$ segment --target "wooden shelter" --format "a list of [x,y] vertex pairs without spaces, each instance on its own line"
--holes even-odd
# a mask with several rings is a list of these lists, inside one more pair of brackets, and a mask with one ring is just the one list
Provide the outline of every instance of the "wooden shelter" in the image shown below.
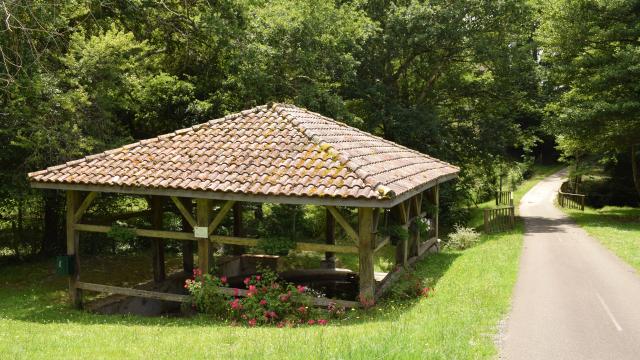
[[[459,169],[452,165],[301,108],[283,104],[268,104],[201,124],[29,174],[29,180],[34,188],[67,190],[67,254],[75,259],[76,269],[69,282],[70,297],[76,306],[82,306],[82,289],[178,301],[185,300],[184,296],[81,282],[78,255],[80,232],[110,232],[110,226],[83,223],[83,216],[98,193],[120,193],[150,196],[152,229],[134,229],[136,235],[153,238],[153,254],[154,280],[161,281],[165,277],[163,241],[169,239],[184,241],[185,269],[193,263],[191,244],[196,244],[199,269],[209,269],[214,244],[256,246],[260,240],[241,236],[241,231],[234,231],[234,236],[216,235],[216,230],[228,213],[234,211],[240,216],[242,202],[298,204],[310,204],[327,207],[327,238],[325,244],[297,242],[296,250],[326,252],[329,259],[333,253],[359,253],[359,289],[361,299],[373,299],[376,295],[373,263],[374,253],[389,242],[389,236],[380,236],[377,232],[381,211],[392,209],[399,223],[409,230],[411,236],[397,245],[397,263],[403,265],[435,244],[438,236],[438,211],[432,211],[434,230],[428,240],[422,242],[415,222],[423,214],[421,204],[428,202],[438,209],[438,184],[456,177]],[[172,203],[185,222],[186,232],[161,230],[162,199]],[[350,245],[336,245],[333,237],[336,221],[352,241]],[[340,207],[357,207],[358,223],[352,227]]]

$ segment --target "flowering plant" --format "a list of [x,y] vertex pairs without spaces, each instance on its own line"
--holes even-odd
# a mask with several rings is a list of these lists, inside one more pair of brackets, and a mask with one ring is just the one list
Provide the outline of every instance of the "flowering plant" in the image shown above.
[[311,306],[312,298],[307,295],[309,289],[300,285],[296,286],[279,280],[274,272],[270,270],[261,270],[262,273],[245,278],[243,282],[246,289],[242,297],[237,288],[231,296],[225,295],[219,289],[228,285],[225,278],[212,276],[207,274],[203,275],[196,270],[193,278],[186,281],[185,286],[193,296],[193,306],[199,311],[210,314],[227,316],[234,324],[243,324],[251,327],[261,325],[275,325],[279,327],[305,325],[328,325],[328,318],[336,318],[344,315],[345,309],[334,305],[329,307],[328,311],[322,311]]

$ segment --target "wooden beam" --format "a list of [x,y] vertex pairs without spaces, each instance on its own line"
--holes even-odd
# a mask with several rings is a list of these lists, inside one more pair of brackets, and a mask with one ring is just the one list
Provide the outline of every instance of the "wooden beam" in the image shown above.
[[[315,243],[297,242],[295,248],[296,250],[303,251],[329,252],[346,253],[358,253],[358,247],[352,246],[335,245]],[[217,243],[255,247],[259,246],[260,242],[265,240],[255,238],[235,237],[231,236],[211,235],[210,240]]]
[[375,293],[374,262],[373,247],[374,235],[372,231],[373,219],[373,208],[358,208],[359,244],[359,281],[360,291],[359,295],[361,301],[373,301]]
[[187,209],[187,207],[178,197],[172,196],[171,199],[182,216],[191,227],[195,227],[196,225],[196,221],[193,217],[190,209]]
[[397,205],[399,212],[400,216],[400,220],[402,224],[407,224],[409,220],[408,210],[407,210],[404,202],[402,202]]
[[76,222],[80,221],[82,217],[93,201],[98,194],[97,192],[89,192],[75,212],[74,215],[74,222]]
[[80,206],[79,201],[79,195],[77,191],[67,191],[66,237],[67,255],[73,257],[74,261],[74,269],[73,273],[69,275],[69,294],[72,305],[76,308],[81,309],[82,307],[82,291],[78,286],[80,278],[79,244],[79,233],[75,228],[75,215]]
[[[164,239],[153,237],[151,240],[153,274],[154,282],[159,283],[164,281],[166,277],[165,262],[165,248]],[[150,198],[151,218],[151,226],[156,230],[162,230],[163,224],[163,206],[164,198],[156,195],[155,195]]]
[[233,206],[235,202],[236,201],[227,201],[222,207],[214,218],[208,225],[208,234],[210,235],[216,230],[220,223],[221,223],[228,212]]
[[374,249],[374,253],[377,252],[382,248],[388,244],[389,244],[390,240],[390,236],[388,235],[387,235],[377,242],[377,243]]
[[[182,244],[183,270],[185,274],[192,274],[194,267],[193,242],[189,241],[183,241]],[[193,236],[193,226],[183,215],[181,218],[182,226],[182,230],[185,234],[189,234]],[[191,215],[193,210],[193,202],[189,199],[185,202],[179,198],[181,204],[183,204],[186,212]]]
[[[204,274],[209,273],[212,260],[212,254],[211,243],[208,238],[198,238],[198,260],[199,268]],[[209,230],[211,230],[210,224],[211,218],[212,203],[211,200],[205,199],[196,199],[196,219],[198,227],[205,227],[209,226]]]
[[358,245],[359,239],[359,235],[351,226],[335,207],[331,206],[327,206],[327,208],[331,214],[335,219],[341,226],[345,231],[350,238]]
[[[137,236],[155,238],[179,240],[193,241],[197,240],[192,233],[179,232],[173,231],[167,231],[147,229],[140,229],[130,228]],[[84,224],[74,224],[73,227],[76,231],[85,232],[89,232],[106,233],[111,230],[111,226],[100,225]]]
[[[335,233],[336,221],[329,210],[325,208],[325,243],[328,245],[336,245]],[[336,258],[334,252],[325,252],[325,259],[323,264],[325,268],[335,269],[336,263]]]
[[85,290],[99,292],[123,295],[137,297],[152,299],[175,302],[190,302],[192,296],[144,290],[129,288],[106,285],[82,282],[78,282],[78,287]]

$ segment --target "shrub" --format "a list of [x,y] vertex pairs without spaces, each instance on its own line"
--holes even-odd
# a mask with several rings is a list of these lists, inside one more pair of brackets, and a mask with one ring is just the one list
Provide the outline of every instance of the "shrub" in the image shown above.
[[462,250],[471,247],[479,242],[480,238],[480,234],[476,232],[473,228],[469,228],[459,225],[455,225],[455,231],[449,235],[449,239],[447,245],[450,248],[457,250]]
[[239,289],[233,296],[223,295],[219,288],[227,285],[225,277],[218,278],[207,274],[203,275],[198,270],[194,271],[194,278],[186,281],[185,286],[193,296],[193,307],[201,312],[218,316],[225,316],[235,324],[244,324],[251,327],[261,325],[275,325],[279,327],[303,325],[326,325],[329,318],[339,318],[345,314],[345,309],[334,304],[330,305],[328,310],[321,310],[311,306],[313,298],[307,295],[308,289],[301,285],[296,286],[279,280],[273,271],[261,269],[261,274],[245,278],[244,282],[247,292],[245,297],[239,297]]
[[428,286],[426,281],[411,272],[403,273],[400,278],[389,290],[389,297],[392,299],[402,301],[409,299],[414,299],[417,297],[428,297],[434,289]]

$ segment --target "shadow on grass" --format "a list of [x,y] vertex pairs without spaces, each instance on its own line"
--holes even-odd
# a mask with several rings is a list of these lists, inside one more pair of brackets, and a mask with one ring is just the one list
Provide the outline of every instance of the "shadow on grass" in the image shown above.
[[604,208],[599,210],[582,212],[580,211],[569,211],[570,215],[577,223],[584,225],[598,227],[611,227],[619,230],[640,229],[640,208]]
[[[0,291],[0,318],[41,324],[72,323],[84,325],[113,324],[128,326],[155,325],[183,327],[227,326],[226,322],[201,315],[190,317],[145,317],[133,315],[100,315],[70,308],[67,301],[66,283],[64,279],[53,275],[49,264],[40,263],[11,267],[11,271],[20,272],[23,276],[0,276],[0,283],[3,287]],[[399,301],[388,299],[382,299],[378,306],[369,311],[357,310],[345,320],[331,322],[331,326],[347,326],[360,323],[396,321],[402,313],[408,311],[419,302],[417,298]],[[428,282],[428,286],[434,287],[460,254],[456,252],[443,252],[431,254],[415,265],[415,274]]]

